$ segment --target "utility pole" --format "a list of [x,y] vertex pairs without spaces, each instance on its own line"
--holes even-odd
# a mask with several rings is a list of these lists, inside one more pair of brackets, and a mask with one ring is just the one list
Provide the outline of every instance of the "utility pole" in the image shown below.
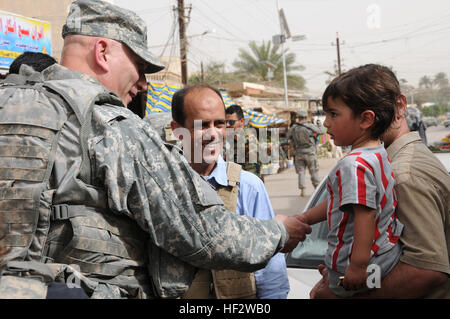
[[337,56],[338,72],[338,76],[342,75],[341,74],[341,65],[340,52],[340,48],[339,35],[340,34],[336,33],[336,40],[337,52]]
[[180,52],[181,70],[181,74],[182,82],[185,86],[187,83],[187,79],[188,75],[187,68],[187,49],[186,28],[185,24],[186,22],[185,13],[184,0],[178,0],[178,14],[180,45]]
[[[284,42],[288,39],[292,38],[292,41],[300,41],[306,39],[306,35],[295,35],[291,37],[291,35],[287,21],[284,12],[284,10],[279,8],[279,0],[277,0],[277,12],[279,20],[281,34],[272,36],[272,41],[274,45],[279,44],[281,45],[282,56],[283,72],[284,86],[285,104],[287,108],[289,106],[288,102],[288,88],[287,81],[286,62],[284,46]],[[267,61],[262,62],[267,65],[270,71],[271,66],[267,64]],[[275,67],[272,68],[275,69]]]

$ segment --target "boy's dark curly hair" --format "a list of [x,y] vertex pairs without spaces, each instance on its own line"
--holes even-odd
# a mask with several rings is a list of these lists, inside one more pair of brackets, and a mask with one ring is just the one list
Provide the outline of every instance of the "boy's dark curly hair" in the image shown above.
[[327,110],[329,96],[333,99],[339,98],[352,110],[355,117],[366,110],[372,110],[375,114],[375,119],[374,124],[371,128],[371,134],[373,138],[379,138],[389,127],[394,120],[398,99],[401,95],[400,84],[392,70],[385,66],[374,64],[367,64],[350,70],[337,77],[329,84],[324,93],[322,99],[323,110]]

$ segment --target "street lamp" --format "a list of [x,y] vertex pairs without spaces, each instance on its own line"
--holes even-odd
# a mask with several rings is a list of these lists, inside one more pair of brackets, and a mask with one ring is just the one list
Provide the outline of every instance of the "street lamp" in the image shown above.
[[[284,13],[283,9],[279,9],[279,0],[277,0],[277,10],[279,18],[280,26],[280,34],[272,36],[272,42],[275,44],[281,44],[282,56],[283,68],[284,88],[285,102],[287,108],[288,106],[288,91],[287,82],[286,65],[286,61],[284,49],[284,44],[287,39],[291,38],[290,31]],[[298,41],[306,39],[306,35],[296,35],[292,37],[292,41]]]
[[214,29],[210,30],[205,30],[203,33],[191,35],[186,37],[189,39],[196,37],[200,37],[211,33],[215,33],[217,31]]

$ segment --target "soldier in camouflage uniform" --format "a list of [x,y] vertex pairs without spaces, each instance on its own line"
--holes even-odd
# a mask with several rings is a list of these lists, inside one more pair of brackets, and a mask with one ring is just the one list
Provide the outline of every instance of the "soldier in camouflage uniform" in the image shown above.
[[193,171],[177,147],[163,142],[157,132],[125,107],[140,90],[146,90],[145,74],[159,71],[164,67],[147,50],[147,31],[144,22],[134,13],[100,0],[79,0],[72,3],[66,25],[63,29],[64,44],[61,65],[53,65],[39,73],[24,65],[20,71],[20,76],[0,87],[0,219],[8,224],[4,244],[10,250],[4,258],[0,279],[0,298],[44,298],[49,282],[60,281],[80,286],[92,298],[127,298],[178,297],[187,290],[198,268],[223,268],[252,271],[263,267],[276,252],[292,250],[312,229],[295,217],[277,216],[277,220],[264,221],[243,217],[225,210],[222,202],[206,181]]
[[[244,170],[251,172],[263,180],[263,176],[261,174],[261,163],[259,155],[258,157],[259,144],[255,129],[251,129],[245,126],[245,120],[242,108],[238,105],[235,104],[230,106],[226,109],[227,131],[227,137],[225,145],[225,150],[224,154],[225,160],[240,164]],[[226,158],[230,156],[233,158]]]
[[288,137],[289,145],[295,151],[294,160],[295,169],[298,176],[298,186],[301,191],[301,197],[307,196],[305,190],[306,186],[305,182],[306,168],[308,168],[313,186],[316,187],[320,183],[320,179],[318,175],[319,169],[317,157],[317,148],[316,146],[317,136],[325,133],[324,127],[320,124],[317,126],[307,121],[307,112],[303,110],[297,111],[297,116],[301,122],[295,122],[288,132]]

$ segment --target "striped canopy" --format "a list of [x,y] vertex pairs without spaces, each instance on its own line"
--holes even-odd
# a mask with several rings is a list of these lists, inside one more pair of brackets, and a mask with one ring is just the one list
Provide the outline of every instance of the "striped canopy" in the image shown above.
[[157,112],[171,112],[171,103],[173,94],[177,91],[183,86],[180,85],[170,84],[162,82],[149,81],[148,84],[147,98],[146,109],[146,115]]
[[[146,115],[157,112],[171,112],[171,103],[173,94],[182,87],[181,85],[164,83],[165,82],[148,81],[148,87],[146,109]],[[249,124],[254,127],[261,128],[266,127],[272,124],[278,124],[284,122],[284,119],[279,119],[265,115],[261,113],[249,110],[243,110],[245,118],[248,119]],[[227,108],[235,103],[226,91],[221,91],[221,94],[226,108]]]
[[281,119],[268,116],[258,112],[250,110],[244,110],[244,116],[247,120],[248,118],[248,123],[252,126],[258,128],[263,128],[273,124],[278,124],[282,123],[286,121],[285,119]]

